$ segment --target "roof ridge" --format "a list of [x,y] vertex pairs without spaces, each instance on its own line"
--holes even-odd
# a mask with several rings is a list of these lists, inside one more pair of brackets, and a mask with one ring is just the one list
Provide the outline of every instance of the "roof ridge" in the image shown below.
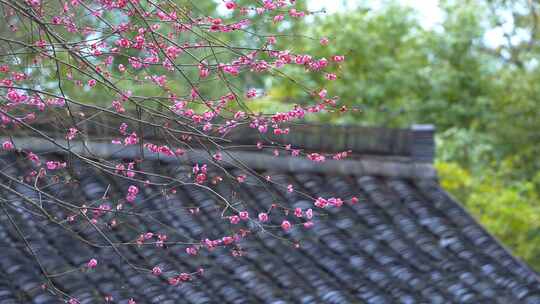
[[[327,173],[349,175],[355,174],[420,179],[437,177],[436,171],[431,163],[417,161],[414,157],[396,156],[363,155],[355,158],[338,160],[330,159],[318,163],[304,157],[284,156],[276,156],[260,151],[235,151],[231,149],[220,150],[223,159],[219,162],[219,166],[231,168],[245,166],[257,170],[278,170],[288,172]],[[126,159],[137,159],[142,157],[140,146],[136,145],[130,146],[116,145],[108,142],[70,141],[55,138],[54,142],[40,137],[18,137],[12,139],[16,144],[18,150],[30,150],[35,153],[64,153],[73,152],[85,157],[97,157],[107,159],[121,158]],[[181,156],[169,156],[153,153],[145,153],[143,158],[157,161],[170,162],[182,162],[193,164],[202,162],[213,163],[212,151],[200,149],[190,149]],[[0,137],[0,141],[5,139]]]
[[[275,135],[272,131],[262,134],[245,124],[241,124],[231,130],[224,136],[218,133],[208,133],[184,126],[169,128],[163,134],[161,123],[155,122],[138,126],[139,122],[134,122],[134,130],[140,137],[156,142],[164,142],[167,136],[186,135],[196,136],[200,132],[200,137],[197,141],[207,142],[206,136],[213,136],[211,140],[218,141],[222,146],[255,145],[260,141],[273,144],[292,144],[293,148],[300,148],[306,151],[333,153],[351,150],[354,155],[377,155],[410,157],[419,162],[433,162],[435,151],[435,143],[434,139],[435,127],[431,125],[414,124],[405,129],[398,128],[373,127],[353,125],[335,125],[316,123],[293,123],[279,125],[281,129],[291,128],[288,134]],[[109,117],[97,116],[93,119],[80,121],[75,127],[92,138],[103,138],[112,139],[112,135],[125,120]],[[66,130],[49,121],[43,121],[32,124],[33,127],[42,131],[51,137],[64,138]],[[12,133],[12,136],[31,136],[36,135],[29,131],[21,128]]]

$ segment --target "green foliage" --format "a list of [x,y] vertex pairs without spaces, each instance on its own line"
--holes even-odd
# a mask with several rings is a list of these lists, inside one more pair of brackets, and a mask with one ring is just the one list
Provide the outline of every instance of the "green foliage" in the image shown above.
[[516,254],[525,260],[536,269],[540,269],[540,197],[533,182],[512,179],[514,163],[509,159],[496,168],[485,168],[480,175],[471,176],[471,172],[454,162],[440,162],[436,163],[442,186],[460,200],[471,213],[492,233]]
[[[358,106],[364,110],[363,114],[353,117],[336,118],[332,116],[326,119],[343,122],[364,121],[372,123],[383,123],[389,119],[388,115],[381,115],[380,109],[399,109],[400,105],[405,104],[403,99],[412,91],[417,84],[417,78],[421,72],[416,70],[416,66],[428,64],[425,55],[416,51],[419,47],[420,41],[411,35],[412,31],[421,30],[414,22],[411,11],[404,11],[398,7],[389,7],[382,13],[373,13],[367,10],[360,10],[353,13],[345,13],[333,15],[316,21],[317,26],[312,29],[308,36],[317,37],[330,37],[331,41],[330,45],[323,47],[315,43],[310,42],[306,47],[309,53],[328,58],[335,54],[346,55],[346,63],[338,72],[341,81],[332,82],[325,86],[329,91],[338,95],[344,103],[350,106]],[[288,100],[297,100],[303,93],[298,86],[288,80],[284,80],[270,92],[271,96]],[[307,86],[313,88],[321,88],[327,82],[319,75],[307,75],[301,68],[291,68],[288,72],[291,76]]]

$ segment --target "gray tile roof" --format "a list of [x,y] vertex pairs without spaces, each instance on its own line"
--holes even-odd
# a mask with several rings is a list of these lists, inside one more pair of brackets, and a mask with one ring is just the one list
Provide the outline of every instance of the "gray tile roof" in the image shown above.
[[[277,226],[263,231],[253,223],[245,222],[235,226],[219,219],[223,208],[216,208],[216,197],[198,187],[175,187],[175,193],[153,186],[142,187],[136,201],[118,213],[108,213],[100,218],[94,227],[85,220],[65,221],[70,214],[60,205],[65,202],[79,206],[93,202],[95,206],[105,202],[116,202],[125,197],[128,181],[111,177],[73,160],[72,169],[64,172],[63,179],[69,177],[70,183],[53,183],[43,189],[61,202],[37,193],[19,180],[29,169],[29,164],[12,154],[0,154],[0,183],[9,186],[0,188],[1,207],[0,214],[0,303],[60,303],[60,296],[41,286],[47,284],[35,259],[21,238],[22,234],[57,287],[84,303],[103,303],[105,296],[112,295],[115,303],[126,303],[131,297],[139,303],[499,303],[540,303],[540,284],[536,273],[513,257],[446,193],[433,177],[391,176],[373,171],[357,174],[347,174],[268,168],[258,171],[263,175],[271,175],[276,183],[292,184],[294,188],[313,197],[359,197],[358,204],[345,203],[341,208],[316,209],[315,225],[309,230],[297,225],[287,233],[278,228],[284,214],[272,216],[270,225]],[[276,200],[291,208],[313,208],[313,201],[302,195],[274,185],[267,188],[251,183],[237,184],[226,181],[211,187],[222,195],[240,202],[253,215],[269,209]],[[201,249],[197,256],[188,256],[185,243],[217,238],[238,232],[240,226],[253,231],[235,245],[219,247],[212,251]],[[177,176],[187,175],[190,166],[155,160],[141,164],[142,168]],[[161,249],[150,243],[138,247],[132,243],[143,232],[167,233],[167,244]],[[172,286],[166,280],[177,272],[195,273],[202,266],[204,273],[194,275],[192,281]],[[39,203],[58,223],[52,223],[29,204],[28,200]],[[146,269],[159,265],[164,272],[159,276],[135,269],[133,265]],[[98,259],[98,268],[87,271],[84,267],[90,258]],[[112,242],[125,244],[111,248],[100,231]],[[61,154],[46,154],[47,159],[64,159]],[[240,258],[232,255],[234,248],[244,253]],[[113,218],[119,223],[114,228],[109,225]],[[233,168],[228,171],[234,175],[240,174]],[[90,242],[79,241],[81,236]]]

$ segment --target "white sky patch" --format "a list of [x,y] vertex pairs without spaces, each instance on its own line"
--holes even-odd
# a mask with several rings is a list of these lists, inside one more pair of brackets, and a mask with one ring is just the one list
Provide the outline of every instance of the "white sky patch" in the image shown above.
[[364,1],[352,0],[306,0],[309,9],[313,11],[325,10],[329,14],[349,9],[353,9]]
[[[411,7],[418,11],[420,23],[424,28],[432,28],[441,22],[443,18],[442,12],[438,5],[439,1],[437,0],[400,0],[399,2],[403,5]],[[366,3],[366,1],[360,0],[306,0],[310,10],[320,10],[324,9],[328,14],[353,9],[361,5]],[[377,9],[384,6],[385,0],[375,0],[373,1],[369,1],[369,6],[374,9]]]
[[[418,12],[418,18],[421,26],[426,30],[434,29],[441,24],[444,18],[444,14],[439,5],[439,0],[398,0],[403,5],[408,6],[414,9]],[[368,3],[371,8],[377,9],[385,5],[385,0],[373,0],[369,1],[361,0],[306,0],[310,10],[318,10],[325,9],[327,14],[354,9],[360,5]],[[487,45],[491,47],[495,47],[504,43],[504,35],[505,29],[499,28],[495,28],[486,32],[484,38]]]
[[441,23],[443,20],[443,13],[439,6],[439,0],[426,0],[422,1],[414,0],[401,0],[400,2],[405,5],[413,8],[418,11],[420,24],[423,28],[430,29]]

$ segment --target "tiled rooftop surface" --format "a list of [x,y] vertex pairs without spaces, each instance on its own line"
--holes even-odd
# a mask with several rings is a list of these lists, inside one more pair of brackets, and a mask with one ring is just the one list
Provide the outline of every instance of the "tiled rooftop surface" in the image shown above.
[[[125,303],[132,297],[139,303],[441,303],[540,303],[540,284],[537,274],[515,259],[488,234],[454,201],[445,193],[435,179],[392,178],[381,176],[348,176],[295,172],[260,172],[273,176],[276,182],[294,185],[295,189],[317,197],[337,196],[347,198],[355,195],[361,199],[358,204],[326,209],[310,230],[298,226],[285,233],[278,229],[263,232],[252,227],[258,233],[240,241],[245,256],[235,257],[222,247],[213,251],[201,250],[198,257],[190,257],[185,252],[186,245],[172,244],[160,249],[153,245],[116,247],[123,259],[110,247],[99,232],[83,220],[70,224],[63,221],[68,215],[64,209],[20,183],[9,181],[5,175],[17,178],[28,171],[27,162],[15,162],[14,155],[0,155],[1,183],[10,187],[0,189],[3,207],[0,213],[0,303],[59,303],[59,297],[39,287],[44,283],[37,263],[18,234],[23,234],[44,268],[51,274],[66,272],[53,278],[54,283],[82,303],[103,303],[104,295],[112,295],[115,303]],[[177,192],[166,197],[156,187],[144,187],[133,206],[124,209],[135,214],[116,217],[120,225],[113,229],[97,224],[112,242],[131,242],[143,231],[165,232],[172,242],[218,238],[231,231],[231,225],[226,221],[215,220],[222,211],[210,193],[194,187],[177,187]],[[107,192],[111,202],[123,197],[128,182],[111,178],[74,162],[74,170],[68,171],[71,179],[79,181],[68,185],[52,184],[46,191],[62,200],[78,205],[98,200]],[[268,189],[246,183],[240,186],[223,182],[214,189],[226,197],[234,196],[252,214],[268,209],[275,200],[291,207],[310,208],[314,202],[297,193],[290,193],[279,187]],[[167,270],[195,272],[201,266],[206,271],[191,282],[173,286],[166,284]],[[72,231],[46,220],[13,191],[43,205],[46,210]],[[154,169],[180,175],[191,169],[153,161]],[[150,269],[159,264],[165,272],[161,277],[134,270],[130,264]],[[98,267],[91,271],[69,271],[82,266],[92,257],[98,257]],[[77,239],[76,232],[98,246],[91,246]],[[193,215],[188,208],[201,207],[199,213]],[[281,217],[270,217],[277,227]]]

